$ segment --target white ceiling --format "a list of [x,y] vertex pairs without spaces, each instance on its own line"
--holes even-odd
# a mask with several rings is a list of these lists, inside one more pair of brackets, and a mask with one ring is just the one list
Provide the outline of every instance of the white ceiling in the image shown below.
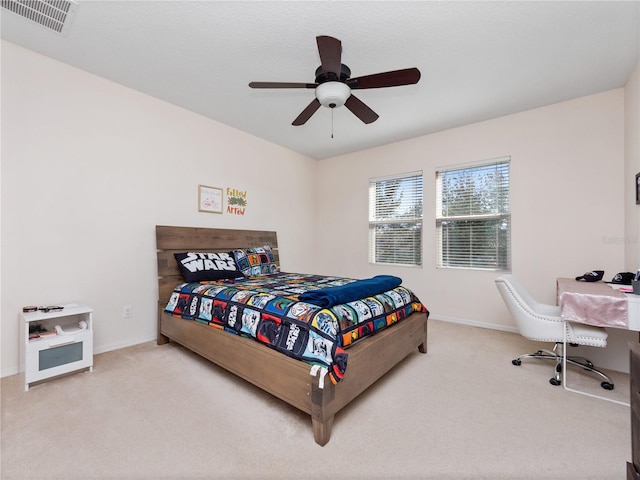
[[[325,1],[146,1],[81,0],[66,37],[1,8],[1,38],[317,159],[326,158],[624,86],[639,60],[640,1],[415,1],[411,2]],[[342,40],[342,62],[350,67],[353,77],[411,67],[419,67],[423,78],[415,85],[353,92],[381,117],[367,126],[344,107],[332,111],[322,107],[303,127],[290,124],[314,97],[312,89],[258,90],[248,88],[249,81],[313,82],[320,62],[315,37],[326,34]]]

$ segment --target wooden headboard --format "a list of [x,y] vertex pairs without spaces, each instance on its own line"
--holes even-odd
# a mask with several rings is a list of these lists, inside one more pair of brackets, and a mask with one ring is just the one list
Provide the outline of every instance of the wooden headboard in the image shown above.
[[276,262],[279,263],[277,236],[275,231],[240,230],[192,227],[164,226],[156,226],[156,234],[159,298],[159,303],[166,303],[176,285],[185,281],[179,271],[173,254],[179,252],[227,252],[236,248],[248,248],[262,246],[266,244],[270,245]]

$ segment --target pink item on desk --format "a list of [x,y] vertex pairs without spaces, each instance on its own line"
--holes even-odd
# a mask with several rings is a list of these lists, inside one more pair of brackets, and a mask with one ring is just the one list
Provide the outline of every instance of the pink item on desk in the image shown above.
[[561,316],[563,320],[577,322],[602,327],[629,328],[628,303],[624,292],[613,289],[601,282],[583,282],[567,278],[557,278],[559,304],[561,308]]

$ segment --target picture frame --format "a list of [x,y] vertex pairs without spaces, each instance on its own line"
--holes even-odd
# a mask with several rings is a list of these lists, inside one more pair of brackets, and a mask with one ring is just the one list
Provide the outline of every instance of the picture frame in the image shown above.
[[223,210],[223,189],[221,188],[204,185],[198,185],[198,212],[215,213],[222,214]]
[[640,173],[637,173],[635,177],[635,183],[636,189],[635,187],[636,197],[636,204],[639,205],[640,205]]

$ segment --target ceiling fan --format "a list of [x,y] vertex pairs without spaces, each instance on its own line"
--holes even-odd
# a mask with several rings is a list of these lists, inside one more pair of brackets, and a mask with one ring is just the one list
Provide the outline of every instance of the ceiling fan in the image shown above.
[[295,126],[303,125],[318,110],[321,105],[332,109],[344,105],[366,125],[373,122],[380,117],[369,107],[351,93],[351,90],[389,87],[415,84],[419,81],[421,74],[417,68],[410,68],[363,76],[355,78],[350,78],[351,72],[348,66],[341,63],[342,44],[340,40],[329,36],[317,36],[316,39],[321,62],[321,66],[316,69],[315,83],[259,82],[249,82],[249,88],[298,88],[315,89],[315,98],[291,124]]

